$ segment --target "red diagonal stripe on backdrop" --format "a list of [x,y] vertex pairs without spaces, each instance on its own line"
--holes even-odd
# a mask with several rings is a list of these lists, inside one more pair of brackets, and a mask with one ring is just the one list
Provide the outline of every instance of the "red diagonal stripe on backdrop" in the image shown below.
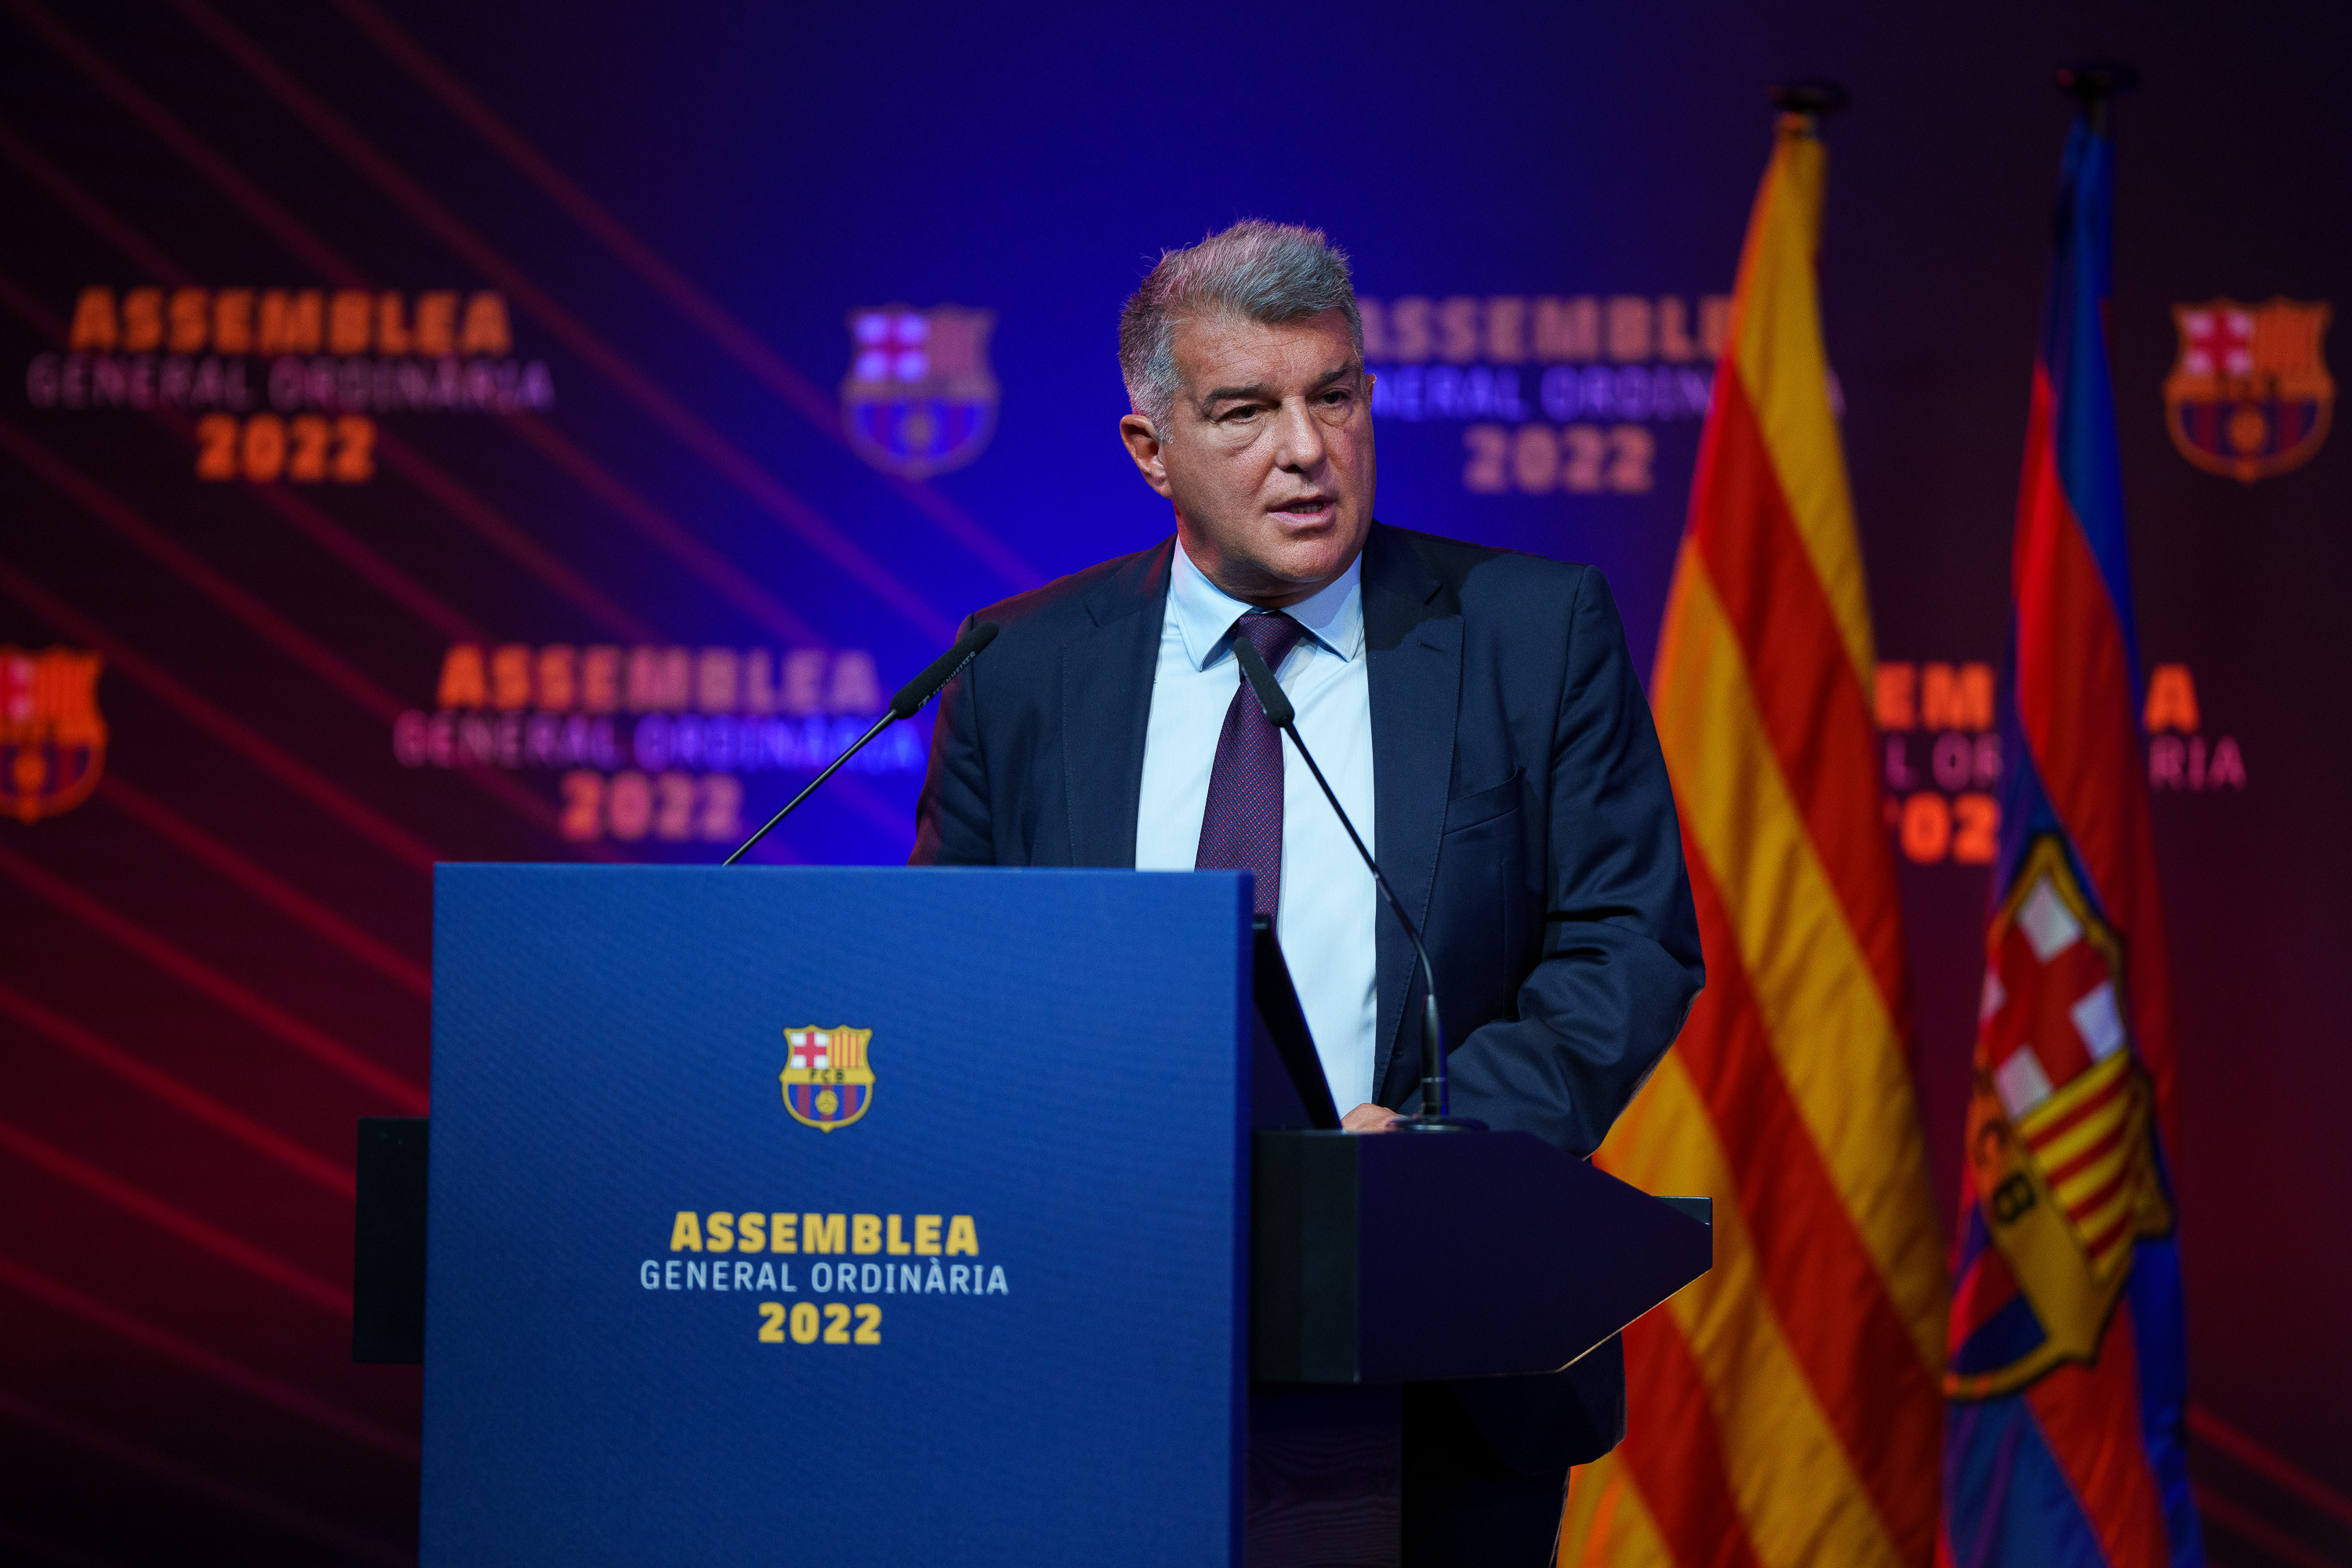
[[2201,1484],[2192,1483],[2191,1492],[2202,1524],[2221,1526],[2293,1568],[2341,1568],[2345,1559],[2306,1546],[2252,1512]]
[[303,929],[328,941],[419,996],[430,996],[431,975],[426,966],[357,927],[330,908],[305,894],[121,778],[116,772],[102,777],[97,795],[173,845],[283,912]]
[[[383,722],[390,722],[407,706],[257,597],[207,563],[5,421],[0,421],[0,447],[266,640]],[[469,765],[455,771],[536,828],[553,836],[557,827],[555,810],[545,801],[496,770]],[[588,843],[577,846],[582,853],[610,860],[620,858],[605,845]]]
[[216,153],[193,135],[88,45],[29,0],[6,0],[17,20],[64,56],[144,127],[230,196],[295,256],[333,282],[360,287],[365,280],[329,247],[307,231]]
[[[457,642],[485,642],[489,639],[479,627],[381,555],[365,545],[289,488],[278,484],[259,485],[240,481],[241,489],[390,599],[442,635]],[[193,430],[184,420],[167,422],[178,436],[193,441]]]
[[2187,1408],[2186,1425],[2191,1437],[2209,1446],[2342,1524],[2352,1527],[2352,1496],[2347,1496],[2201,1405],[2192,1403]]
[[[366,0],[334,0],[342,14],[496,151],[665,297],[695,325],[828,437],[846,447],[839,407],[834,400],[604,210]],[[893,474],[884,476],[896,490],[1018,589],[1034,586],[1042,576],[979,522],[929,484]]]
[[349,1291],[327,1282],[259,1247],[170,1205],[5,1121],[0,1121],[0,1148],[192,1244],[333,1312],[348,1317],[352,1307]]
[[421,1456],[415,1439],[322,1401],[285,1382],[125,1311],[6,1255],[0,1255],[0,1281],[53,1309],[273,1406],[371,1447],[414,1463]]
[[1708,1398],[1706,1379],[1669,1308],[1661,1306],[1626,1328],[1623,1333],[1627,1389],[1627,1434],[1619,1452],[1639,1489],[1643,1504],[1678,1568],[1763,1568],[1732,1488],[1722,1434]]
[[356,799],[173,676],[1,558],[0,590],[5,590],[75,642],[103,653],[109,666],[148,689],[152,694],[332,816],[413,867],[427,871],[443,857],[430,846]]
[[941,615],[694,413],[604,342],[211,9],[194,0],[173,0],[176,8],[300,121],[464,260],[499,286],[584,360],[662,423],[684,445],[914,626],[941,642],[952,637],[953,620]]
[[194,279],[80,187],[58,167],[4,124],[0,124],[0,151],[70,213],[121,250],[159,282],[177,286],[191,283]]
[[5,420],[0,420],[0,451],[5,452],[297,663],[380,721],[389,722],[407,706],[264,602],[139,515],[136,511]]
[[758,624],[793,645],[824,647],[827,640],[719,552],[696,538],[534,414],[518,414],[507,416],[508,426],[624,521],[666,550]]
[[63,321],[47,310],[27,291],[4,273],[0,273],[0,300],[36,330],[53,341],[63,342],[66,334]]
[[89,895],[6,845],[0,843],[0,870],[158,968],[298,1051],[386,1100],[405,1113],[424,1115],[427,1106],[427,1092],[400,1075],[380,1066],[328,1032],[299,1018]]
[[1778,1062],[1719,890],[1695,846],[1685,847],[1707,962],[1707,983],[1675,1048],[1706,1105],[1728,1167],[1738,1176],[1738,1198],[1773,1316],[1889,1535],[1906,1562],[1924,1562],[1933,1551],[1938,1498],[1937,1480],[1943,1426],[1943,1400],[1801,1116]]
[[396,1568],[415,1568],[415,1554],[199,1470],[172,1458],[133,1443],[5,1389],[0,1389],[0,1415],[58,1441],[86,1449],[130,1468],[286,1531],[321,1541],[353,1555]]
[[353,1172],[317,1154],[100,1036],[37,1001],[0,983],[0,1009],[45,1037],[347,1201],[356,1196]]
[[1719,374],[1691,505],[1692,532],[1707,564],[1708,579],[1738,633],[1771,747],[1858,946],[1865,955],[1890,1016],[1901,1020],[1905,1008],[1901,930],[1892,861],[1883,844],[1874,726],[1843,638],[1782,490],[1764,436],[1732,356]]
[[642,644],[666,641],[652,625],[617,604],[494,508],[463,487],[413,447],[379,427],[377,455],[392,468],[457,521],[526,566],[532,574],[580,606],[616,636]]
[[14,1551],[17,1555],[5,1560],[48,1563],[57,1568],[123,1568],[118,1560],[100,1557],[58,1541],[19,1528],[9,1520],[0,1519],[0,1547]]

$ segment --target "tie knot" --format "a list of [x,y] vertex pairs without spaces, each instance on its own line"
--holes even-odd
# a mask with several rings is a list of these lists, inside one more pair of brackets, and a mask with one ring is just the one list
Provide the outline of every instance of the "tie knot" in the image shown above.
[[1278,673],[1283,661],[1306,634],[1306,628],[1285,613],[1254,608],[1236,619],[1233,630],[1234,637],[1247,639],[1258,652],[1270,671]]

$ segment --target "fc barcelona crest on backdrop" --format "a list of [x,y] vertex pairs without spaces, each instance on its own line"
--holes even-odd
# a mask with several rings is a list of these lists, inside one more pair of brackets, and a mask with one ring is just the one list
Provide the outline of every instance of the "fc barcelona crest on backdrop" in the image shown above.
[[866,1056],[871,1029],[809,1026],[784,1030],[789,1048],[788,1065],[781,1074],[783,1100],[789,1112],[800,1121],[827,1133],[858,1120],[871,1105],[875,1079]]
[[2224,299],[2173,308],[2180,344],[2176,363],[2164,384],[2168,425],[2176,446],[2193,464],[2246,483],[2299,467],[2319,449],[2328,431],[2335,387],[2323,358],[2322,339],[2333,314],[2329,304],[2277,299],[2256,306]]
[[2134,1243],[2169,1233],[2172,1222],[2153,1147],[2150,1091],[2126,1025],[2124,952],[2115,933],[2089,905],[2059,838],[2044,836],[2032,846],[1990,932],[1966,1139],[1969,1174],[1999,1255],[1999,1267],[1981,1270],[1954,1309],[1979,1324],[1948,1375],[1948,1394],[1976,1400],[2021,1387],[2064,1360],[2090,1361],[2129,1276]]
[[37,652],[0,645],[0,811],[26,824],[67,811],[90,795],[103,772],[108,728],[97,707],[96,686],[102,661],[100,654],[58,647]]
[[943,305],[926,310],[894,305],[851,311],[852,363],[841,388],[845,433],[852,447],[877,469],[915,479],[961,467],[981,453],[992,433],[1000,390],[987,361],[987,339],[994,320],[992,312]]

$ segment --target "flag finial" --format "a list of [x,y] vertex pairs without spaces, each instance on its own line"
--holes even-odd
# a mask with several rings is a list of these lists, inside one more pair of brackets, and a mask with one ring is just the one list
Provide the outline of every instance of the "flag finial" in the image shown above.
[[1773,85],[1768,91],[1769,100],[1782,110],[1812,118],[1841,111],[1851,104],[1850,94],[1843,85],[1829,78],[1802,78]]
[[2079,100],[2082,113],[2088,119],[2094,134],[2109,134],[2111,105],[2116,95],[2135,89],[2139,84],[2139,74],[2134,66],[2118,58],[2084,58],[2060,68],[2056,74],[2057,86]]

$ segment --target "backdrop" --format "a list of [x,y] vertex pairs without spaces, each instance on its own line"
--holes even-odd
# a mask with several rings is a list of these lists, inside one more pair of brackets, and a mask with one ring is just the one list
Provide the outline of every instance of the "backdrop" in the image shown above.
[[[1833,121],[1822,295],[1876,616],[1888,826],[1903,854],[1923,1100],[1943,1212],[1951,1212],[1992,847],[1990,686],[2065,102],[2052,68],[2089,52],[2132,58],[2148,85],[2121,103],[2113,342],[2182,1045],[2179,1191],[2203,1480],[2322,1553],[2352,1545],[2277,1459],[2352,1489],[2352,1365],[2338,1331],[2352,1276],[2344,1023],[2347,730],[2326,697],[2346,658],[2352,468],[2328,437],[2327,304],[2352,296],[2352,218],[2327,182],[2352,153],[2336,76],[2348,26],[2332,7],[1708,5],[1173,11],[667,7],[11,0],[0,23],[0,1544],[60,1561],[399,1560],[414,1547],[417,1377],[346,1363],[352,1119],[425,1106],[430,864],[437,858],[711,859],[778,804],[980,605],[1164,535],[1171,522],[1117,444],[1116,310],[1159,251],[1247,215],[1322,225],[1354,256],[1376,373],[1384,520],[1603,566],[1646,668],[1677,539],[1738,241],[1770,140],[1766,83],[1823,72],[1856,100]],[[889,861],[906,853],[924,734],[908,724],[762,847],[773,861]],[[2287,1561],[2223,1531],[2217,1561]],[[2268,389],[2233,404],[2216,376]]]

